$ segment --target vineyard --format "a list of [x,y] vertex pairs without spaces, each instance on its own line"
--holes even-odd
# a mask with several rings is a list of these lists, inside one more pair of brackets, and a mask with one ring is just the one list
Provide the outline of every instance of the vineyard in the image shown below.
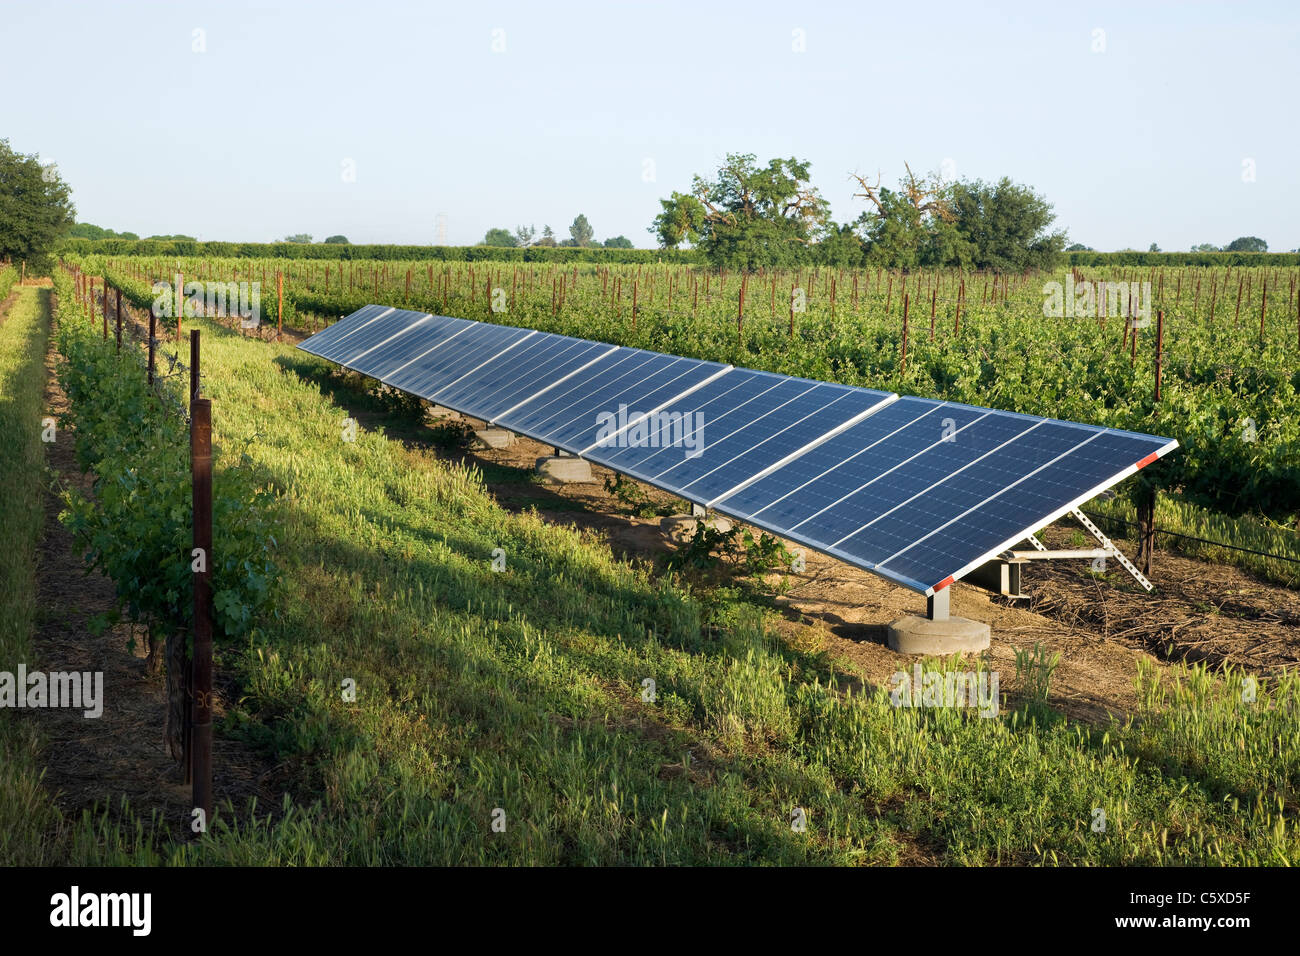
[[[1189,547],[1207,556],[1243,564],[1284,583],[1298,580],[1300,552],[1295,533],[1300,513],[1300,309],[1296,268],[1137,268],[1014,276],[929,272],[808,270],[737,275],[688,266],[572,265],[358,261],[90,258],[75,260],[81,269],[126,290],[132,304],[146,309],[159,298],[153,282],[259,283],[261,322],[311,332],[370,301],[599,339],[608,342],[794,375],[1177,437],[1182,448],[1131,485],[1159,489],[1158,520],[1161,529],[1203,540]],[[1044,315],[1052,282],[1095,291],[1089,314]],[[1115,517],[1132,517],[1131,501],[1102,503]],[[1248,551],[1217,549],[1203,541],[1235,543]]]
[[[1240,709],[1241,670],[1139,662],[1129,716],[1100,724],[1063,719],[1047,702],[1053,665],[1034,654],[1016,657],[1013,707],[998,720],[971,719],[956,709],[899,709],[805,634],[794,640],[750,593],[621,561],[598,535],[504,508],[496,496],[519,478],[431,455],[385,431],[412,431],[369,390],[334,380],[318,361],[273,338],[264,304],[264,328],[254,331],[218,316],[181,318],[182,332],[203,334],[202,392],[214,402],[217,662],[228,683],[221,726],[231,759],[277,781],[284,798],[260,806],[235,776],[219,779],[227,797],[210,832],[177,840],[176,806],[95,805],[78,814],[57,812],[43,793],[35,739],[3,724],[6,767],[0,811],[8,858],[24,863],[495,864],[637,863],[1294,864],[1300,857],[1293,826],[1298,734],[1294,675],[1259,682],[1257,708]],[[59,383],[70,403],[62,422],[94,487],[63,491],[63,521],[109,580],[126,615],[160,644],[183,627],[187,549],[182,427],[186,354],[165,323],[149,366],[146,312],[116,309],[116,300],[153,305],[150,270],[128,261],[56,273],[52,290],[22,288],[0,332],[0,385],[22,408],[0,402],[0,416],[32,416],[39,403],[42,309],[53,309]],[[996,316],[1031,298],[1023,280],[992,280],[981,306],[978,279],[932,276],[936,335],[910,313],[907,369],[885,324],[891,292],[877,303],[860,276],[859,308],[876,307],[876,350],[851,339],[853,299],[814,291],[818,320],[797,312],[794,331],[756,306],[738,329],[724,314],[737,279],[672,272],[674,306],[635,275],[586,274],[551,306],[541,271],[518,280],[514,321],[578,329],[577,297],[588,296],[597,319],[581,331],[646,344],[695,344],[700,351],[778,368],[800,363],[800,342],[842,343],[828,372],[919,385],[920,370],[944,367],[940,342],[966,335],[997,349]],[[6,527],[41,490],[30,465],[37,438],[5,421],[4,438],[24,447],[3,459]],[[306,328],[334,316],[310,289],[285,284],[285,317]],[[423,291],[464,313],[503,319],[464,289],[455,302],[451,275]],[[1109,341],[1078,332],[1130,388],[1147,385]],[[28,599],[0,648],[10,657],[40,617]],[[362,409],[373,418],[354,443],[339,443],[338,422]],[[939,284],[957,281],[951,312],[940,330]],[[925,286],[900,277],[892,295],[924,298]],[[649,705],[640,693],[645,674],[657,675],[659,695]],[[0,565],[0,584],[21,584],[21,567]],[[790,828],[787,808],[807,814],[807,831]],[[1026,320],[1019,347],[1040,361]],[[511,556],[507,574],[491,568],[496,548]],[[1098,414],[1133,415],[1120,404],[1095,403]],[[1089,826],[1101,806],[1109,817],[1104,836]],[[343,677],[360,689],[352,701],[336,692]],[[38,530],[28,522],[13,540],[30,542]],[[926,662],[941,674],[963,664]]]

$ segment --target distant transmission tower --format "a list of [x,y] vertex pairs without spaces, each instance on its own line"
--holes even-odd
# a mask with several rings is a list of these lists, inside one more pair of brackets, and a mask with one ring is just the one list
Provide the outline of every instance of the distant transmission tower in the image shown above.
[[437,215],[436,223],[437,245],[442,246],[448,245],[447,234],[447,214],[440,212]]

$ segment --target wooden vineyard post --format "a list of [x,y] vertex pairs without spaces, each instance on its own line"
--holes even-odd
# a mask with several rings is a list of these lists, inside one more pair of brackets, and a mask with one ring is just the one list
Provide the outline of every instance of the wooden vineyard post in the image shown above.
[[115,301],[116,335],[116,349],[119,354],[121,350],[122,332],[122,309],[121,288],[115,290],[116,294]]
[[147,363],[147,380],[149,385],[152,386],[154,380],[155,358],[156,316],[152,303],[149,312],[148,362]]
[[1154,400],[1158,403],[1161,399],[1163,352],[1163,310],[1158,310],[1157,315],[1157,335],[1155,365],[1155,379]]
[[[1142,557],[1142,573],[1150,576],[1155,542],[1155,520],[1157,500],[1157,490],[1153,483],[1145,492],[1138,503],[1137,515],[1140,537],[1140,553]],[[1156,356],[1155,401],[1159,402],[1161,398],[1163,331],[1163,310],[1157,312],[1157,345]]]
[[212,774],[212,604],[210,570],[211,565],[212,521],[211,401],[207,399],[194,399],[191,403],[191,453],[193,532],[192,540],[200,570],[194,572],[192,636],[193,640],[192,685],[193,691],[191,749],[191,766],[194,808],[202,810],[205,827],[210,823],[213,803]]
[[94,277],[88,277],[88,293],[87,297],[88,313],[89,318],[92,324],[94,319]]
[[1267,283],[1264,283],[1261,290],[1260,338],[1260,343],[1261,347],[1264,345],[1266,325],[1265,324],[1265,315],[1267,296]]
[[637,328],[638,302],[638,290],[639,280],[634,278],[633,286],[632,305],[632,330],[635,332]]
[[20,286],[25,284],[25,259],[22,261],[20,275]]
[[200,331],[195,329],[190,332],[190,381],[189,398],[191,404],[199,398],[200,380]]
[[789,311],[789,335],[792,340],[794,333],[795,311],[794,307],[795,295],[795,290],[796,286],[792,284],[791,289]]
[[738,337],[743,333],[743,318],[745,298],[748,272],[742,272],[742,278],[739,295],[737,325]]
[[932,288],[932,298],[930,316],[930,330],[929,335],[930,341],[933,341],[935,336],[935,317],[937,301],[937,287]]
[[904,293],[904,302],[900,373],[900,377],[905,376],[907,356],[910,295],[909,293]]
[[108,337],[108,321],[109,287],[106,275],[103,279],[103,305],[102,312],[103,334],[103,340],[107,341]]
[[283,273],[277,270],[277,336],[278,338],[282,330],[283,306]]

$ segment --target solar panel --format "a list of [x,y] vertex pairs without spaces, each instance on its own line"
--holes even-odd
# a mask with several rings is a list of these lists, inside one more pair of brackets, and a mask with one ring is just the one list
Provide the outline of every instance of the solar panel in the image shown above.
[[[903,398],[717,504],[717,509],[877,572],[923,592],[983,562],[1066,511],[1104,475],[1115,475],[1169,444],[1167,440],[1121,433],[1094,427],[917,398]],[[938,533],[959,523],[963,534]]]
[[708,504],[824,438],[893,398],[892,394],[748,370],[734,370],[671,405],[637,436],[640,440],[595,447],[584,452],[585,456],[695,501]]
[[[960,577],[1017,543],[1034,530],[1052,522],[1152,460],[1176,447],[1176,441],[1113,430],[1095,430],[1071,423],[1052,423],[1054,427],[1072,429],[1080,439],[1068,451],[1048,459],[1045,455],[1055,446],[1046,426],[1015,442],[1024,466],[1035,465],[1012,480],[1013,472],[1005,468],[982,486],[990,493],[978,501],[956,495],[953,489],[945,489],[943,506],[932,509],[943,520],[881,562],[882,569],[934,585]],[[1080,432],[1092,432],[1086,439]]]
[[315,333],[298,346],[311,354],[318,355],[329,343],[365,324],[381,314],[393,311],[390,307],[375,305],[367,305],[361,309]]
[[342,363],[368,376],[383,380],[401,368],[425,359],[434,351],[442,348],[479,325],[473,322],[442,316],[430,316],[424,321],[412,324],[400,331],[364,348],[359,344],[352,346],[357,350]]
[[389,385],[570,451],[930,595],[1178,445],[1170,439],[755,371],[558,335],[370,305],[308,339],[298,347],[384,381]]
[[402,390],[432,400],[437,392],[469,375],[502,352],[537,334],[528,330],[472,322],[467,328],[440,344],[428,348],[381,377],[385,383]]
[[603,429],[608,430],[609,420],[619,421],[620,409],[630,424],[726,371],[730,366],[620,347],[598,359],[584,370],[583,374],[520,405],[497,419],[495,423],[560,448],[578,453],[594,445]]
[[428,314],[402,310],[393,310],[380,314],[346,331],[324,347],[318,353],[321,357],[347,365],[350,359],[357,357],[373,346],[428,319]]
[[493,359],[459,382],[438,393],[438,403],[489,422],[538,395],[556,389],[604,355],[615,350],[615,346],[549,333],[539,333],[512,350]]

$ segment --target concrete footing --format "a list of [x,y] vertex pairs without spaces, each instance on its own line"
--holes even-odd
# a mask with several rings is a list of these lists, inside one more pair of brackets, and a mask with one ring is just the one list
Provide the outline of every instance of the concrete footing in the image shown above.
[[580,483],[589,483],[594,481],[589,461],[580,458],[565,456],[563,457],[542,457],[537,460],[536,471],[546,481],[559,484]]
[[514,433],[505,429],[487,428],[474,431],[474,435],[477,441],[484,447],[491,449],[504,449],[510,446],[514,440]]
[[905,654],[947,655],[965,652],[976,652],[989,648],[991,641],[991,631],[988,624],[960,617],[952,617],[942,620],[934,620],[918,615],[909,615],[892,622],[888,629],[888,645],[894,651]]

